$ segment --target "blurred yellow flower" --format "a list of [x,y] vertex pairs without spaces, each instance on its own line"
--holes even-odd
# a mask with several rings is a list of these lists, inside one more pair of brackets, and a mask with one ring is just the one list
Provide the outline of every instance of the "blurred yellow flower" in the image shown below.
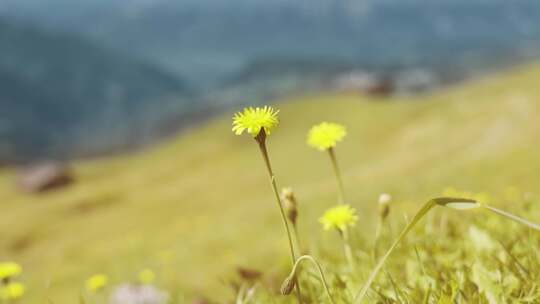
[[155,278],[155,274],[152,270],[148,269],[143,269],[145,270],[140,271],[138,275],[138,279],[140,283],[145,284],[150,284],[154,282]]
[[102,274],[95,274],[86,280],[86,288],[89,292],[94,293],[98,292],[106,286],[108,281],[108,277],[106,275]]
[[346,128],[340,124],[325,122],[319,124],[312,127],[308,133],[307,143],[311,146],[320,150],[326,150],[335,147],[337,143],[343,139],[346,135]]
[[18,264],[14,262],[2,262],[4,263],[0,263],[0,280],[3,280],[11,278],[19,275],[22,271],[22,267]]
[[0,300],[5,301],[16,300],[20,298],[24,295],[25,291],[25,287],[22,283],[16,282],[12,282],[0,288]]
[[323,226],[324,230],[337,229],[343,231],[350,227],[354,226],[358,219],[355,209],[348,205],[341,205],[328,209],[319,220]]
[[277,115],[279,111],[272,108],[273,107],[265,106],[262,108],[258,107],[256,108],[250,107],[245,109],[241,112],[236,113],[233,118],[233,126],[232,131],[237,135],[241,135],[245,131],[246,131],[255,138],[260,132],[262,128],[268,136],[271,132],[279,123]]

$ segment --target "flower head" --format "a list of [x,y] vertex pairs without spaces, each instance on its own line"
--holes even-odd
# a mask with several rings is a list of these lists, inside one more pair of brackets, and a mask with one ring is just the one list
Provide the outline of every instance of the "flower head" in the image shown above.
[[355,225],[358,219],[355,209],[348,205],[341,205],[328,209],[319,220],[323,226],[324,230],[336,229],[340,231],[344,231],[349,227],[351,227]]
[[23,296],[25,292],[25,286],[21,283],[17,282],[13,282],[6,285],[5,285],[0,288],[0,300],[5,301],[17,300]]
[[106,275],[102,274],[96,274],[87,279],[86,284],[86,288],[89,292],[94,293],[98,292],[106,286],[108,282],[108,278]]
[[150,284],[154,282],[155,278],[155,274],[152,270],[148,269],[143,269],[145,270],[140,271],[138,275],[138,279],[140,283],[145,284]]
[[246,131],[255,138],[260,132],[262,128],[268,136],[271,132],[279,123],[277,115],[279,111],[272,108],[273,107],[265,106],[262,108],[258,107],[254,108],[253,107],[245,108],[242,112],[238,112],[234,115],[233,120],[233,126],[232,131],[237,135],[241,135],[245,131]]
[[0,263],[0,280],[4,280],[12,278],[19,275],[22,271],[22,267],[18,264],[14,262],[3,262],[5,263]]
[[320,150],[326,150],[335,147],[337,143],[345,137],[346,133],[346,128],[340,124],[325,122],[319,124],[312,127],[308,133],[307,143],[311,146]]

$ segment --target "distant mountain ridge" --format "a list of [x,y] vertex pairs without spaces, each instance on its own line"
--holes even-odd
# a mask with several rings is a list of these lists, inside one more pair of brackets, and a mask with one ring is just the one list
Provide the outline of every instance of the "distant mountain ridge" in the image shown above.
[[[92,153],[147,142],[164,129],[172,131],[195,112],[199,115],[203,109],[221,109],[259,103],[283,94],[317,90],[336,74],[350,70],[388,73],[418,70],[433,74],[439,79],[462,79],[471,72],[496,70],[520,61],[540,58],[540,1],[532,0],[365,0],[77,0],[0,0],[0,76],[5,79],[6,92],[0,92],[0,106],[9,97],[14,104],[9,112],[0,114],[0,160],[3,154],[35,158],[42,155],[68,155],[72,152]],[[24,143],[18,134],[25,132],[30,135]],[[9,18],[11,22],[1,22],[2,17]],[[11,21],[31,26],[13,25]],[[13,88],[18,88],[22,88],[16,95]]]
[[51,155],[67,155],[78,147],[87,153],[92,150],[113,149],[115,145],[122,145],[128,138],[136,142],[143,141],[151,125],[147,122],[160,119],[166,109],[186,107],[187,98],[191,93],[187,85],[177,77],[161,71],[153,65],[98,47],[91,43],[71,35],[46,32],[0,20],[0,108],[0,160],[16,161]]
[[[301,58],[332,57],[337,60],[354,61],[358,64],[413,65],[428,65],[445,62],[451,65],[474,58],[490,57],[497,52],[511,54],[540,56],[540,2],[533,0],[506,1],[502,0],[442,0],[438,1],[420,0],[287,0],[264,1],[260,0],[113,0],[107,1],[85,0],[74,2],[63,0],[48,0],[49,8],[34,0],[4,0],[12,6],[6,5],[5,13],[59,29],[81,33],[115,48],[123,50],[129,45],[130,51],[159,64],[164,68],[183,75],[201,86],[219,83],[238,73],[247,65],[261,57],[278,57]],[[56,12],[51,12],[49,6],[59,7]]]

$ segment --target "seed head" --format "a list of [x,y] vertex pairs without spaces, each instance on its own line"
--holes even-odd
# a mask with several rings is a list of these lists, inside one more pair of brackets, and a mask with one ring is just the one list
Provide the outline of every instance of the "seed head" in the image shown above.
[[379,215],[382,220],[384,220],[388,215],[390,211],[390,203],[392,199],[391,195],[387,194],[388,193],[384,193],[379,196],[379,202],[378,200],[379,206]]
[[286,278],[282,284],[280,290],[282,295],[289,295],[294,290],[296,283],[296,279],[294,276],[294,275]]
[[283,188],[281,193],[281,197],[283,201],[287,214],[287,218],[294,224],[292,225],[296,225],[298,213],[297,204],[296,198],[291,188]]

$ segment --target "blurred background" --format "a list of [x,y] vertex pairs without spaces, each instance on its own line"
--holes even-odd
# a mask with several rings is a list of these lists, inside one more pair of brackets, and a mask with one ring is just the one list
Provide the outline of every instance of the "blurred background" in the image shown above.
[[[389,191],[403,206],[395,214],[400,224],[404,213],[417,209],[417,204],[451,186],[475,192],[506,189],[537,190],[540,184],[539,137],[540,97],[540,0],[23,0],[0,0],[0,209],[0,260],[14,260],[23,265],[28,303],[75,303],[87,278],[94,273],[107,273],[112,283],[133,280],[140,268],[155,270],[157,283],[178,299],[210,298],[222,303],[231,298],[229,280],[240,266],[261,270],[275,288],[288,266],[285,243],[263,166],[254,144],[247,138],[232,135],[230,114],[248,105],[274,104],[280,108],[281,125],[268,143],[280,186],[292,186],[299,197],[301,230],[307,243],[320,238],[317,218],[335,199],[335,185],[325,157],[305,146],[306,131],[314,124],[326,119],[347,125],[349,136],[337,149],[351,205],[358,209],[369,240],[378,194]],[[529,218],[538,219],[539,213],[531,213]]]
[[383,93],[415,93],[428,90],[535,58],[540,55],[540,3],[532,0],[438,0],[309,0],[227,0],[0,0],[0,162],[25,162],[43,158],[71,158],[119,151],[149,143],[220,111],[245,104],[256,104],[286,95],[333,89],[361,89]]

